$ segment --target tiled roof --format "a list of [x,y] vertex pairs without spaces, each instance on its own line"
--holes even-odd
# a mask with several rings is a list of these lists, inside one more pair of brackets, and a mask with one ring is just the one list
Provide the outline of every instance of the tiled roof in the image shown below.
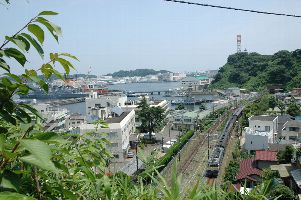
[[268,161],[278,161],[277,156],[277,152],[275,151],[262,150],[258,150],[256,151],[255,160]]
[[253,158],[249,159],[241,160],[240,163],[240,168],[238,173],[237,174],[236,179],[239,180],[246,178],[250,179],[251,178],[250,175],[256,175],[261,176],[262,171],[261,170],[256,168],[252,166],[252,164],[255,159]]
[[273,121],[277,116],[262,115],[258,115],[260,116],[253,116],[249,119],[252,120],[267,121]]

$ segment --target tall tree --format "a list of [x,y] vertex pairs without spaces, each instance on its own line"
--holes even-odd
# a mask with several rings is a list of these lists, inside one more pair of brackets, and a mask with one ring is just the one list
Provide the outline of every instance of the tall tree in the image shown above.
[[297,103],[294,97],[291,97],[291,98],[290,102],[288,106],[287,113],[288,114],[295,117],[296,116],[300,115],[301,112],[300,107]]
[[160,107],[150,107],[145,97],[143,97],[138,106],[139,109],[138,114],[139,120],[141,121],[140,130],[142,132],[148,132],[150,135],[149,137],[151,138],[151,133],[155,132],[157,130],[163,126],[165,116],[164,115],[164,110]]
[[280,110],[282,116],[285,112],[285,103],[284,105],[283,101],[279,100],[277,102],[277,106]]
[[276,96],[270,96],[268,100],[269,107],[272,108],[273,111],[274,109],[277,105],[277,101],[275,97]]

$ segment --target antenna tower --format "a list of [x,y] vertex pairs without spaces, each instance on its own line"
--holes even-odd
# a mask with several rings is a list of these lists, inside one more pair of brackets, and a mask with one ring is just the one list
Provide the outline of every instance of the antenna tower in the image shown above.
[[241,35],[237,35],[237,53],[240,53],[241,51]]

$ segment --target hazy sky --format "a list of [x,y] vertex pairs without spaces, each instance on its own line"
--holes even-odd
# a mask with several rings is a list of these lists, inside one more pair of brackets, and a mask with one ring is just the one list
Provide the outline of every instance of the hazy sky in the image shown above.
[[[50,19],[63,28],[63,35],[58,46],[50,36],[44,46],[47,52],[68,52],[77,56],[81,62],[75,64],[79,73],[86,73],[91,65],[92,74],[103,74],[120,70],[142,68],[164,69],[174,71],[190,71],[216,69],[225,64],[228,55],[236,52],[236,34],[242,34],[242,49],[263,54],[272,54],[282,49],[293,50],[301,47],[301,18],[281,17],[231,11],[205,7],[166,2],[162,0],[11,0],[11,5],[7,6],[0,5],[0,16],[1,20],[0,37],[12,34],[22,26],[32,17],[42,10],[49,10],[56,11],[61,14]],[[301,0],[295,0],[196,0],[190,1],[243,8],[296,14],[301,16]],[[41,63],[36,53],[32,53],[29,66],[36,67]]]

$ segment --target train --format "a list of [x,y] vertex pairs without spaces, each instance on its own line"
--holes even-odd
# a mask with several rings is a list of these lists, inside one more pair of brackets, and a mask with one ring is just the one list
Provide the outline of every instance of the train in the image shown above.
[[209,178],[217,178],[219,172],[220,166],[222,163],[224,156],[224,154],[228,144],[228,142],[231,136],[231,132],[235,123],[241,114],[244,108],[244,106],[240,106],[240,107],[236,109],[230,119],[227,121],[225,126],[222,132],[218,138],[217,144],[215,145],[208,161],[208,167],[205,173],[205,176]]

